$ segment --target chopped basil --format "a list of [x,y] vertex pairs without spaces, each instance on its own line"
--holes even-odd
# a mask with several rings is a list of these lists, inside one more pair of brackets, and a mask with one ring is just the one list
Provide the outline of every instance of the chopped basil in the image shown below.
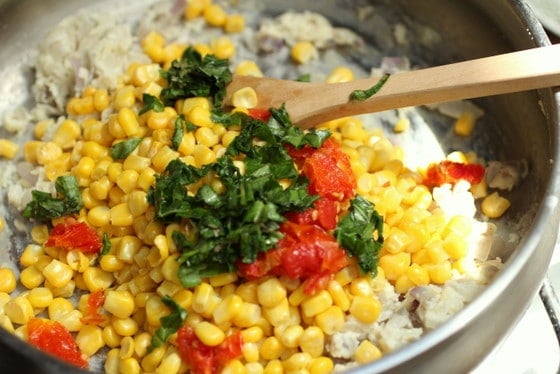
[[107,254],[108,254],[111,249],[111,243],[107,234],[108,233],[103,233],[103,246],[101,251],[99,257],[101,257]]
[[297,81],[302,82],[310,82],[311,80],[311,75],[308,73],[300,75],[297,79]]
[[196,129],[195,125],[190,122],[186,120],[183,114],[181,114],[175,119],[174,124],[174,131],[171,140],[171,145],[174,150],[178,150],[183,138],[185,131],[188,132],[193,131]]
[[129,138],[129,139],[119,142],[111,146],[109,150],[111,157],[115,160],[124,159],[130,155],[138,146],[142,140],[142,138]]
[[232,79],[232,74],[229,68],[229,60],[225,59],[218,59],[213,54],[208,54],[202,57],[194,48],[190,47],[185,50],[180,60],[173,61],[169,70],[162,71],[161,76],[168,81],[168,86],[162,90],[160,97],[165,105],[172,106],[179,99],[194,97],[212,97],[214,101],[214,106],[219,108],[225,94],[225,89]]
[[152,110],[156,112],[163,112],[165,108],[165,106],[161,100],[151,94],[145,93],[143,95],[143,101],[144,105],[141,109],[138,114],[141,115],[149,111],[150,110]]
[[150,349],[159,347],[166,343],[170,336],[176,332],[183,324],[187,316],[187,311],[179,305],[169,296],[165,294],[162,298],[163,303],[167,305],[171,309],[171,313],[168,315],[160,318],[161,324],[152,337]]
[[74,176],[59,176],[55,182],[55,188],[57,192],[57,197],[53,197],[50,193],[34,190],[32,193],[32,201],[27,204],[22,214],[26,218],[34,218],[40,220],[47,220],[64,216],[70,214],[78,213],[83,206],[78,182]]
[[350,100],[363,101],[371,97],[376,94],[380,90],[390,77],[390,74],[384,74],[378,81],[377,83],[368,89],[364,90],[356,90],[352,92],[349,96]]
[[359,267],[363,273],[370,273],[374,276],[377,272],[378,258],[378,254],[384,240],[383,235],[383,219],[375,209],[373,203],[359,195],[351,200],[349,212],[340,220],[335,230],[335,235],[340,245],[350,253],[357,258]]
[[[173,238],[181,254],[178,260],[180,264],[179,277],[185,287],[192,287],[200,283],[201,278],[235,270],[237,262],[252,263],[260,253],[273,248],[281,237],[279,228],[287,212],[308,209],[318,197],[308,193],[308,181],[300,175],[286,149],[284,144],[320,146],[330,133],[322,131],[313,131],[307,134],[294,127],[283,110],[278,110],[272,125],[245,115],[238,118],[243,124],[240,133],[228,147],[225,154],[215,162],[199,168],[185,164],[179,159],[171,161],[161,175],[156,176],[156,181],[148,193],[148,201],[155,207],[156,217],[164,222],[176,222],[186,219],[193,228],[193,235],[186,235],[177,231],[173,233]],[[194,194],[188,193],[186,186],[195,184],[208,174],[220,179],[223,189],[219,192],[208,185],[199,188]],[[242,174],[234,163],[233,159],[243,159],[246,171]],[[279,180],[286,180],[291,183],[285,188],[280,184]]]

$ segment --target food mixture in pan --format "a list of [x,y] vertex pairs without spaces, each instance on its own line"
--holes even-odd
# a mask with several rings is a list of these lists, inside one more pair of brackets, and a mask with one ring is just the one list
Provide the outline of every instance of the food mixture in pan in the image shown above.
[[[496,228],[494,223],[510,206],[503,192],[514,187],[523,169],[479,158],[472,152],[455,152],[417,168],[405,163],[406,150],[394,145],[379,128],[366,126],[362,118],[341,118],[305,132],[293,125],[284,107],[254,110],[257,98],[250,89],[234,94],[234,108],[221,109],[222,91],[234,74],[333,82],[348,81],[365,73],[343,57],[349,48],[359,48],[365,42],[350,30],[334,27],[323,16],[308,12],[289,12],[274,18],[258,18],[258,10],[205,0],[156,3],[137,23],[127,24],[109,14],[79,13],[54,28],[40,47],[35,65],[34,108],[6,113],[1,124],[15,136],[0,140],[3,170],[5,198],[15,216],[8,223],[3,216],[2,231],[23,230],[26,222],[32,224],[27,245],[18,249],[17,268],[4,263],[0,269],[0,326],[31,344],[74,365],[114,373],[162,372],[224,373],[329,373],[367,364],[418,339],[454,315],[481,292],[501,266],[500,258],[488,258]],[[477,118],[471,111],[458,117],[454,127],[458,136],[468,136]],[[409,119],[404,114],[394,122],[393,133],[412,131]],[[14,140],[27,128],[32,128],[32,139],[19,143]]]

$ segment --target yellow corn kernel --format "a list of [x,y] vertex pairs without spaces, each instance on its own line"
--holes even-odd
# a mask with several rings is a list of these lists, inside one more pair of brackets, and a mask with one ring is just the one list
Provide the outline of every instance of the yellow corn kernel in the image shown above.
[[135,86],[140,87],[148,83],[157,81],[160,77],[159,71],[161,67],[157,64],[141,64],[134,67],[132,72],[131,81]]
[[90,292],[94,292],[100,289],[106,289],[110,287],[114,280],[114,276],[110,273],[96,267],[90,267],[84,271],[83,276],[84,281],[87,287]]
[[378,317],[381,311],[382,306],[379,300],[374,296],[364,296],[358,295],[353,298],[351,304],[349,311],[351,315],[358,319],[360,321],[364,323],[373,323]]
[[[210,118],[209,113],[210,115],[210,103],[208,98],[202,97],[197,97],[193,98],[189,98],[185,99],[182,106],[181,111],[186,117],[196,108],[200,108],[201,112],[200,113],[205,115],[208,114],[208,119]],[[189,117],[189,121],[193,122],[192,121]]]
[[210,128],[206,127],[199,127],[195,132],[195,136],[196,140],[198,143],[210,148],[219,143],[219,138],[217,134]]
[[161,346],[156,348],[155,348],[149,353],[142,358],[141,365],[144,372],[154,372],[157,367],[160,363],[165,355],[166,351],[166,346]]
[[278,359],[274,359],[269,361],[268,362],[264,369],[263,374],[283,374],[284,372],[284,368],[282,362]]
[[212,4],[203,9],[203,14],[204,18],[209,25],[213,26],[220,27],[225,25],[227,19],[227,15],[224,9],[220,5],[216,4]]
[[[206,127],[211,127],[215,124],[211,121],[210,109],[203,106],[195,106],[189,110],[187,114],[187,118],[190,122],[199,127],[203,126]],[[189,100],[190,99],[186,99],[184,104],[184,108],[186,107]],[[184,114],[186,109],[183,109]]]
[[344,286],[359,276],[358,270],[356,267],[352,266],[347,266],[335,274],[335,281],[339,283],[342,286]]
[[38,309],[45,308],[49,306],[53,299],[53,295],[52,291],[48,288],[44,287],[36,287],[38,288],[31,289],[28,294],[27,297],[33,307]]
[[48,307],[48,315],[49,319],[54,320],[60,320],[66,315],[70,313],[75,310],[73,304],[68,300],[64,298],[60,297],[55,297],[51,302]]
[[197,337],[205,344],[209,346],[216,346],[223,342],[225,338],[225,334],[220,328],[215,325],[211,323],[206,321],[202,321],[194,326],[194,332]]
[[188,20],[192,20],[202,15],[204,10],[209,4],[207,4],[203,1],[199,0],[191,0],[189,1],[188,1],[185,7],[183,16],[188,22]]
[[326,310],[333,304],[333,300],[329,292],[325,290],[321,290],[321,291],[303,301],[301,305],[302,312],[304,316],[309,317],[313,317],[320,313],[324,312]]
[[97,205],[87,212],[87,219],[88,223],[95,227],[102,227],[109,224],[111,219],[111,212],[110,208],[104,205]]
[[278,359],[284,348],[282,344],[278,338],[273,336],[270,336],[263,341],[259,349],[260,357],[265,360],[269,360]]
[[313,359],[309,368],[309,373],[312,374],[321,374],[333,372],[334,366],[333,360],[327,357],[319,357]]
[[286,327],[282,333],[278,337],[284,347],[291,348],[297,348],[300,343],[300,339],[303,335],[304,329],[301,325],[291,325]]
[[92,157],[94,160],[99,160],[105,157],[109,156],[109,148],[93,141],[84,141],[82,146],[81,151],[82,156]]
[[456,260],[466,257],[468,253],[468,244],[465,238],[454,233],[449,233],[443,241],[443,247],[451,259]]
[[[133,85],[128,85],[117,89],[115,93],[115,98],[114,96],[113,104],[116,110],[119,111],[123,108],[130,108],[134,106],[136,101],[135,93],[135,89]],[[119,123],[121,122],[119,119]]]
[[285,371],[289,373],[294,372],[299,372],[307,369],[311,363],[313,359],[307,352],[296,352],[291,355],[287,359],[283,361],[283,366]]
[[133,336],[137,332],[139,328],[138,323],[134,319],[130,318],[112,318],[111,324],[117,333],[121,336]]
[[233,320],[242,310],[243,301],[239,295],[232,294],[225,297],[218,305],[214,310],[212,314],[216,324],[220,325],[226,322]]
[[483,179],[480,183],[472,185],[470,189],[470,191],[475,199],[477,199],[485,197],[488,195],[488,188],[486,181]]
[[121,203],[111,208],[110,207],[110,212],[111,220],[110,218],[111,225],[118,226],[128,226],[132,225],[134,217],[130,211],[127,203]]
[[264,75],[263,74],[259,67],[254,61],[250,60],[244,60],[239,63],[235,69],[235,75],[250,76],[261,77]]
[[394,125],[392,130],[396,133],[401,133],[408,130],[410,127],[410,120],[408,117],[402,116],[397,121]]
[[244,343],[255,343],[262,339],[264,335],[264,333],[261,327],[257,326],[253,326],[242,330],[240,331]]
[[432,264],[424,265],[429,272],[431,281],[436,284],[442,284],[452,277],[452,267],[450,261],[446,261],[436,264]]
[[81,352],[91,357],[100,349],[105,345],[103,338],[102,329],[95,325],[85,325],[78,333],[75,339],[78,346]]
[[318,51],[312,43],[308,41],[299,41],[292,47],[290,52],[292,59],[296,62],[300,64],[304,64],[318,57]]
[[140,125],[137,118],[136,114],[128,107],[124,107],[119,110],[118,115],[118,121],[127,136],[132,136],[137,135],[140,131]]
[[15,275],[12,269],[10,268],[4,267],[0,267],[0,292],[3,292],[10,293],[15,290],[17,284]]
[[166,355],[163,359],[161,363],[157,368],[155,372],[157,374],[174,374],[179,372],[181,365],[181,358],[177,352],[173,351]]
[[192,307],[195,312],[200,313],[212,313],[214,309],[219,301],[218,297],[215,292],[211,285],[204,282],[195,287],[193,295]]
[[118,373],[127,374],[138,374],[141,372],[141,368],[139,363],[137,359],[133,357],[131,357],[124,359],[120,359],[118,363]]
[[90,258],[82,252],[78,250],[69,250],[63,258],[72,270],[82,273],[89,267],[90,263]]
[[128,291],[121,291],[109,290],[105,295],[105,301],[103,306],[105,310],[117,317],[122,319],[127,318],[132,315],[135,309],[135,305],[134,298]]
[[34,266],[30,266],[22,270],[20,274],[20,283],[28,289],[32,289],[39,286],[43,283],[45,279],[41,271]]
[[194,146],[193,154],[194,160],[197,167],[201,167],[208,164],[215,162],[217,157],[215,153],[208,147],[204,145],[198,144]]
[[429,283],[430,277],[428,271],[424,268],[418,264],[412,263],[406,272],[406,276],[416,285],[425,285]]
[[456,121],[454,125],[454,131],[457,135],[465,137],[470,135],[474,129],[475,123],[475,119],[473,113],[469,112],[463,112]]
[[316,325],[327,335],[331,335],[343,329],[345,322],[345,315],[343,311],[340,307],[333,305],[324,311],[316,315],[315,318]]
[[8,301],[4,306],[4,312],[7,317],[14,323],[19,324],[26,324],[28,320],[34,316],[33,306],[26,296],[18,296]]
[[245,27],[245,19],[242,15],[238,14],[231,14],[227,16],[226,21],[224,25],[224,30],[228,33],[237,33],[243,31]]
[[484,198],[482,202],[481,207],[483,214],[490,218],[498,218],[502,216],[507,210],[511,204],[509,200],[499,195],[497,191],[489,195]]
[[217,58],[222,59],[228,59],[232,58],[235,54],[235,47],[232,41],[229,37],[223,36],[212,40],[211,45],[212,52]]
[[250,109],[257,107],[258,99],[257,94],[255,90],[251,87],[243,87],[233,93],[232,98],[232,105],[236,107],[240,107]]
[[387,254],[380,257],[379,261],[379,265],[383,270],[387,279],[390,280],[395,280],[407,270],[410,264],[411,258],[410,253],[400,252],[402,253],[391,254]]
[[343,287],[335,280],[331,280],[328,284],[326,289],[330,294],[333,300],[334,305],[338,306],[342,311],[347,311],[350,305],[350,301]]
[[89,178],[95,166],[95,162],[92,158],[88,157],[82,157],[78,163],[72,170],[74,174],[78,177],[83,178]]
[[9,318],[9,317],[4,314],[0,314],[0,327],[11,333],[15,333],[15,330],[12,322]]
[[256,325],[261,318],[262,314],[261,307],[256,304],[248,302],[244,302],[242,306],[243,312],[236,315],[232,321],[236,326],[246,328],[251,327]]
[[319,327],[315,326],[308,326],[304,331],[300,338],[300,347],[302,351],[308,354],[312,357],[318,357],[322,355],[324,349],[325,337],[323,331]]
[[269,279],[259,284],[257,288],[257,296],[259,304],[265,307],[273,307],[281,303],[286,298],[287,292],[285,286],[276,278],[269,278]]
[[382,354],[381,350],[376,346],[368,340],[363,340],[359,345],[354,353],[354,357],[355,361],[359,364],[365,364],[376,360],[381,358]]
[[179,157],[178,153],[166,145],[165,145],[159,149],[152,159],[153,166],[156,171],[161,172],[164,170],[171,161]]
[[406,273],[399,276],[394,283],[395,292],[396,292],[400,294],[404,294],[410,289],[417,285],[408,277]]
[[263,316],[271,325],[276,326],[280,326],[284,325],[290,321],[291,314],[290,311],[290,305],[287,298],[282,298],[279,303],[274,306],[270,307],[263,307],[262,310]]
[[74,273],[71,267],[67,264],[63,262],[54,259],[43,269],[42,273],[46,280],[55,287],[62,287],[66,285],[72,278]]
[[139,175],[138,171],[131,169],[123,170],[116,178],[116,183],[125,193],[129,193],[136,188]]
[[41,144],[37,150],[36,159],[37,163],[41,165],[45,165],[50,162],[55,161],[61,157],[63,153],[62,148],[57,144],[53,142],[46,142]]
[[10,159],[14,159],[19,149],[19,145],[18,144],[7,139],[0,139],[0,157],[4,157]]
[[353,71],[349,68],[344,66],[341,66],[334,68],[329,74],[326,80],[327,83],[339,83],[353,81],[354,79],[354,75]]
[[108,325],[103,328],[102,333],[102,337],[104,342],[108,347],[113,348],[119,346],[121,342],[121,338],[115,330],[112,325]]

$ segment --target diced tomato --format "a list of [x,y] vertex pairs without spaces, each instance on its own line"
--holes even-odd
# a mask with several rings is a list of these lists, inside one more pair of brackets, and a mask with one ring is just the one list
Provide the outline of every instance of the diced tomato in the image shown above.
[[212,374],[217,373],[231,360],[241,356],[242,352],[243,341],[240,333],[237,332],[229,336],[219,345],[215,347],[211,347],[206,345],[196,336],[192,327],[188,326],[182,326],[178,331],[176,340],[180,357],[189,367],[194,374]]
[[103,291],[101,289],[90,294],[88,298],[87,303],[85,315],[81,319],[82,323],[87,324],[93,325],[97,325],[105,321],[105,317],[100,314],[100,310],[103,305],[105,300],[105,296]]
[[306,176],[310,181],[309,192],[315,194],[337,201],[341,201],[346,200],[354,196],[356,187],[356,182],[354,174],[352,170],[348,156],[343,152],[338,143],[334,138],[328,138],[320,148],[316,149],[307,146],[300,149],[289,148],[288,151],[293,158],[302,165],[302,174]]
[[466,180],[472,185],[480,183],[484,177],[485,171],[484,165],[476,164],[467,164],[445,160],[441,162],[432,164],[427,168],[426,177],[424,182],[427,186],[432,187],[440,186],[446,183],[454,184],[461,180]]
[[96,231],[85,223],[72,220],[67,220],[66,222],[57,224],[51,231],[48,239],[45,244],[46,246],[64,248],[62,249],[71,250],[75,249],[87,254],[94,253],[99,253],[103,245],[102,241]]
[[53,355],[71,364],[81,368],[88,368],[88,362],[83,357],[71,333],[59,322],[40,318],[31,318],[27,324],[28,342],[43,351]]
[[317,224],[325,230],[332,230],[336,228],[337,220],[337,214],[338,210],[337,205],[339,203],[330,199],[322,197],[315,201],[314,205],[312,208],[299,212],[290,212],[286,214],[286,218],[294,223],[303,224]]
[[271,115],[271,112],[267,109],[261,109],[255,108],[253,109],[249,109],[248,111],[248,115],[255,119],[260,120],[267,123]]
[[238,271],[245,279],[255,279],[267,275],[285,276],[292,279],[300,279],[304,281],[304,293],[309,294],[314,294],[325,287],[329,279],[338,271],[349,264],[346,253],[339,245],[334,237],[319,226],[302,224],[286,221],[282,225],[280,230],[284,235],[275,248],[264,253],[252,264],[238,264]]

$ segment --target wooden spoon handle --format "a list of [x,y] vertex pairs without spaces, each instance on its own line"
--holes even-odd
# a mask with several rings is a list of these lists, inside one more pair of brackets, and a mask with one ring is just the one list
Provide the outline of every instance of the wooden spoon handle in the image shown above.
[[434,67],[397,73],[391,76],[377,93],[364,101],[349,101],[351,91],[369,89],[378,82],[379,78],[370,78],[335,84],[294,82],[267,78],[236,77],[228,89],[228,93],[245,86],[251,86],[256,90],[260,108],[279,107],[283,102],[294,123],[301,127],[308,128],[323,122],[342,117],[405,107],[516,92],[560,85],[560,44],[537,48]]

